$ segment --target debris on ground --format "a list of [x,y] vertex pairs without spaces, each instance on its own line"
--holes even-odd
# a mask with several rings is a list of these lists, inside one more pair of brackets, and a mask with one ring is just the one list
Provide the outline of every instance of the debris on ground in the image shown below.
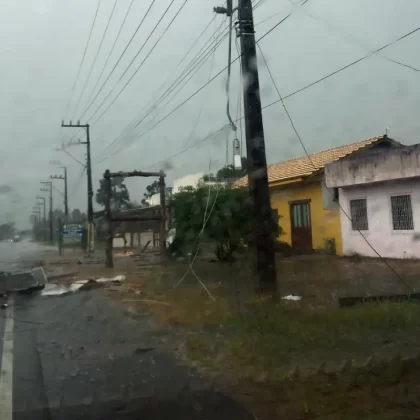
[[3,294],[11,292],[22,292],[36,290],[44,288],[48,281],[43,268],[41,267],[36,267],[36,268],[18,273],[9,274],[5,275],[0,275],[0,293]]
[[299,301],[303,298],[301,296],[289,295],[282,297],[283,300],[298,301]]
[[104,284],[109,283],[115,283],[119,284],[127,278],[123,275],[119,275],[111,278],[107,278],[103,277],[97,279],[79,280],[74,281],[68,284],[48,284],[46,288],[41,292],[41,296],[56,296],[83,290],[91,290],[95,288],[100,287]]
[[133,254],[133,252],[129,251],[125,252],[127,253],[121,252],[115,253],[114,255],[115,257],[119,257],[132,256]]

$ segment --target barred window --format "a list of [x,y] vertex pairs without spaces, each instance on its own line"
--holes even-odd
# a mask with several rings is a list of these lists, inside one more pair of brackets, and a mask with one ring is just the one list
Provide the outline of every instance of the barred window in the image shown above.
[[393,230],[413,230],[414,228],[412,212],[411,197],[410,195],[402,195],[398,196],[391,196],[391,208],[392,216]]
[[353,200],[350,200],[350,206],[351,218],[352,230],[368,230],[367,204],[366,199],[357,199]]

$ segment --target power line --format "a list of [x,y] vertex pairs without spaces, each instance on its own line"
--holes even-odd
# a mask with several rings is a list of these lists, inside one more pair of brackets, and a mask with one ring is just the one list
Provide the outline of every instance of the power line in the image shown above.
[[[93,114],[89,117],[89,121],[96,115],[102,106],[114,91],[118,84],[123,78],[138,56],[142,51],[145,46],[164,18],[168,12],[175,0],[171,0],[168,6],[144,42],[122,74],[101,103],[97,108]],[[120,91],[111,103],[111,106],[122,92],[128,84],[128,82]],[[130,82],[138,70],[136,71],[129,80]],[[96,121],[101,118],[102,114],[96,120]],[[153,49],[148,52],[150,56],[150,54]],[[139,65],[138,69],[141,67]]]
[[[357,60],[321,78],[316,81],[309,84],[283,97],[283,100],[285,100],[327,79],[333,76],[359,62],[375,53],[376,52],[372,52],[372,53]],[[213,132],[198,142],[191,146],[176,153],[176,154],[166,158],[154,164],[149,166],[149,168],[156,165],[161,163],[168,159],[172,158],[184,153],[192,148],[205,141],[229,127],[229,124],[226,124],[214,132]],[[375,51],[380,51],[411,35],[420,30],[420,27],[387,44]],[[264,110],[282,101],[280,99],[275,101],[261,108]]]
[[[216,48],[220,45],[229,33],[225,33],[220,41],[214,35],[215,33],[219,33],[221,27],[225,21],[224,20],[202,48],[200,52],[191,60],[189,64],[178,77],[173,83],[166,91],[153,105],[148,112],[149,113],[159,105],[176,87],[193,71],[195,66],[201,63],[203,64],[213,53],[213,44],[217,44]],[[261,0],[252,8],[255,9],[261,4]],[[192,77],[191,76],[184,85],[185,86]],[[230,25],[227,25],[224,30],[228,29]],[[207,25],[206,30],[214,18],[214,17],[211,22]],[[204,31],[199,35],[199,39],[200,38]],[[209,42],[211,43],[206,49],[206,47]],[[170,101],[165,104],[164,108],[166,106]],[[142,122],[145,118],[145,117],[141,119]],[[194,74],[199,70],[197,69]],[[148,107],[147,105],[143,110]],[[136,127],[139,125],[137,123]]]
[[[137,137],[140,138],[152,130],[158,125],[165,120],[170,116],[191,99],[199,93],[214,80],[224,72],[229,66],[226,66],[222,69],[205,84],[202,86],[176,107],[170,112],[163,117],[150,128],[144,132]],[[267,34],[272,32],[276,28],[291,15],[289,14],[279,22],[260,38],[257,42],[264,38]],[[103,158],[100,162],[104,161],[109,157],[114,155],[119,152],[123,148],[120,148],[109,156],[105,158]],[[232,64],[238,60],[241,56],[237,56],[236,58],[232,60],[230,64]],[[144,118],[133,127],[137,127]]]
[[194,69],[201,68],[200,64],[204,64],[205,61],[212,55],[214,51],[223,41],[226,37],[228,33],[225,33],[216,37],[214,35],[220,31],[220,29],[224,22],[222,22],[218,29],[213,34],[202,48],[190,62],[170,86],[150,108],[148,104],[144,109],[143,107],[142,113],[147,107],[149,111],[155,108],[168,96],[183,82]]
[[[243,85],[243,76],[242,69],[241,60],[240,58],[239,69],[239,78],[240,84],[239,82],[238,97],[238,104],[236,120],[239,121],[240,137],[240,147],[241,159],[243,155],[243,141],[242,118],[242,97],[243,93],[242,89]],[[241,54],[238,40],[236,37],[235,41],[235,45],[239,57]]]
[[[179,88],[172,97],[172,98],[167,101],[164,106],[165,108],[177,95],[188,83],[192,78],[200,69],[210,57],[212,57],[217,49],[223,42],[227,37],[229,33],[225,33],[215,46],[203,57],[202,57],[200,61],[196,63],[195,68],[193,67],[187,72],[179,82],[166,91],[164,95],[162,95],[162,100],[159,100],[148,112],[142,119],[135,124],[135,127],[138,127],[143,120],[165,99],[171,94],[173,93],[175,89],[179,87]],[[185,81],[185,82],[180,88],[179,85]],[[185,79],[190,76],[187,80]]]
[[76,158],[65,149],[63,147],[62,151],[65,153],[72,159],[76,162],[80,164],[81,166],[86,167],[86,165],[84,164]]
[[[286,114],[293,129],[305,153],[314,169],[317,169],[307,150],[303,141],[284,102],[284,99],[281,94],[278,88],[260,45],[257,44],[271,80],[277,92]],[[407,288],[411,292],[409,293],[414,293],[413,289],[409,286],[405,280],[400,276],[396,270],[392,268],[389,264],[379,253],[368,240],[361,230],[357,228],[357,230],[364,240],[373,251],[397,277]],[[350,222],[353,220],[351,218],[343,208],[339,202],[338,203],[340,209]],[[327,191],[331,194],[333,194],[331,190],[327,186],[324,178],[322,181]]]
[[118,65],[123,57],[125,53],[141,27],[143,23],[147,17],[156,0],[152,0],[147,10],[139,24],[130,39],[111,71],[108,75],[106,79],[95,96],[87,107],[84,111],[83,114],[84,114],[88,111],[95,101],[101,92]]
[[[102,150],[103,153],[119,141],[126,133],[134,128],[129,126],[132,126],[138,118],[145,117],[140,120],[142,121],[155,109],[160,105],[160,103],[178,87],[192,71],[194,72],[189,79],[183,85],[184,87],[198,71],[224,39],[225,39],[225,36],[217,46],[210,51],[197,62],[197,59],[202,53],[204,49],[207,45],[211,41],[215,34],[219,32],[223,22],[222,23],[205,44],[202,48],[190,62],[187,66],[175,80],[157,100],[152,104],[153,100],[148,103],[137,115],[127,127],[122,134],[115,139]],[[185,59],[186,57],[192,49],[191,47],[188,52],[183,56],[175,69],[170,73],[173,73]],[[159,91],[167,83],[168,79],[156,90]],[[193,47],[201,37],[204,32],[202,32],[194,43]],[[173,98],[164,105],[165,108],[171,101]],[[216,17],[216,14],[210,22],[210,25]],[[194,71],[194,67],[195,65],[196,71]],[[209,26],[207,24],[206,30]],[[187,72],[186,72],[189,68],[191,69]],[[145,114],[143,113],[147,110]]]
[[93,61],[91,66],[87,77],[81,93],[77,102],[75,109],[75,111],[77,110],[81,100],[85,92],[88,83],[89,83],[92,72],[95,65],[103,44],[103,42],[107,33],[110,23],[114,13],[117,3],[118,0],[115,0],[113,7],[108,20],[105,28],[103,34]]
[[[87,104],[89,104],[93,96],[100,81],[108,63],[111,56],[119,39],[121,33],[133,4],[135,0],[131,0],[130,4],[127,10],[119,29],[113,44],[110,50],[103,66],[100,74],[96,81],[95,85],[87,101]],[[81,119],[85,116],[86,110],[85,110],[81,116],[80,119]]]
[[64,196],[64,193],[60,191],[60,190],[53,185],[52,186],[53,190],[54,190],[60,194],[60,195]]
[[[221,70],[206,83],[197,90],[186,99],[170,112],[160,119],[150,128],[138,136],[138,139],[142,137],[168,118],[181,107],[200,92],[214,80],[224,72],[228,67],[228,65]],[[276,28],[290,16],[289,14],[272,28],[257,41],[258,43],[262,39],[269,33],[273,31]],[[236,58],[232,60],[230,64],[232,64],[238,60],[241,56],[237,56]],[[140,122],[135,125],[136,128]]]
[[[342,37],[350,40],[354,43],[360,46],[364,49],[370,49],[356,38],[352,35],[344,31],[336,25],[330,22],[321,16],[317,15],[313,15],[313,14],[305,10],[304,14],[310,17],[315,20],[323,23],[324,27],[337,33]],[[382,55],[377,53],[377,56],[383,59],[398,65],[408,68],[417,72],[420,72],[420,69],[410,65],[401,62]],[[296,7],[302,7],[300,6],[294,5]]]
[[[283,99],[286,99],[309,88],[346,69],[360,62],[378,52],[402,40],[420,30],[420,27],[419,27],[400,37],[395,40],[390,42],[383,46],[353,62],[309,84],[290,94],[286,95]],[[227,66],[226,66],[211,79],[170,112],[163,117],[149,129],[139,135],[137,139],[139,139],[152,130],[158,125],[165,120],[196,95],[226,70]],[[258,43],[263,39],[283,22],[290,17],[290,13],[278,23],[275,25],[260,38],[256,42]],[[261,108],[265,109],[281,101],[277,100],[267,105]],[[233,63],[241,57],[237,56],[231,63]],[[122,149],[120,149],[111,155],[114,155],[119,152]],[[102,162],[108,158],[105,158],[101,160]]]
[[[151,107],[150,105],[151,101],[134,119],[121,134],[110,143],[105,148],[102,152],[104,152],[113,146],[131,130],[136,127],[148,117],[160,104],[164,99],[174,91],[191,72],[193,73],[185,83],[178,90],[169,101],[167,101],[163,108],[165,108],[192,78],[198,71],[205,62],[213,53],[214,49],[209,51],[213,43],[216,43],[215,49],[222,43],[228,34],[229,33],[223,35],[221,40],[219,41],[213,36],[220,31],[220,29],[224,22],[224,20],[219,27],[208,40],[202,48],[190,62],[172,84]],[[176,70],[199,40],[206,30],[214,20],[215,16],[213,18],[201,33],[192,46],[177,65],[174,71]],[[134,127],[130,128],[136,119],[142,114],[144,115],[136,124]],[[110,156],[112,156],[117,153],[120,149],[103,158],[99,162],[106,160]],[[167,80],[158,88],[158,91],[166,84]],[[255,9],[260,5],[261,1],[252,8]],[[142,113],[147,109],[146,115]],[[209,42],[211,43],[206,49],[206,47]],[[196,70],[194,71],[194,66],[196,66]],[[227,25],[225,29],[229,28]]]
[[80,62],[78,70],[75,81],[72,88],[71,95],[71,96],[66,106],[65,114],[64,117],[68,114],[71,101],[73,97],[76,86],[79,79],[81,69],[83,65],[88,47],[90,42],[91,37],[95,24],[99,9],[102,0],[99,0],[92,24],[90,30],[88,38],[85,47],[81,62]]
[[[163,33],[158,39],[144,59],[137,68],[133,74],[130,78],[122,88],[117,95],[99,116],[93,121],[96,122],[106,113],[119,97],[141,68],[148,58],[165,35],[173,23],[188,1],[189,0],[184,0],[181,6],[175,15],[169,23],[165,29]],[[169,7],[167,8],[162,17],[163,18],[170,7],[175,0],[172,0]],[[90,118],[94,116],[102,105],[102,103],[95,112]],[[159,21],[158,25],[161,22]]]
[[[231,60],[230,64],[227,65],[205,84],[202,86],[183,102],[177,106],[177,107],[164,117],[156,123],[156,125],[152,127],[149,131],[154,128],[154,127],[174,113],[174,112],[182,106],[201,91],[202,90],[209,84],[225,71],[228,67],[239,59],[240,59],[240,55],[238,55],[235,59]],[[260,38],[257,42],[258,42],[271,32],[287,19],[291,14],[289,14],[279,22]],[[134,126],[136,127],[138,126],[140,122],[139,122]],[[146,133],[140,134],[140,138],[141,136]]]
[[259,42],[263,39],[273,31],[281,24],[286,20],[293,14],[291,13],[288,14],[288,15],[281,20],[276,24],[269,30],[260,38],[255,42]]
[[[204,100],[200,103],[200,107],[196,117],[195,122],[189,136],[186,141],[187,145],[191,140],[196,130],[202,114],[204,104]],[[210,79],[213,68],[214,60],[216,49],[214,49],[210,63],[209,69],[208,80]],[[211,156],[209,166],[210,168],[211,162]],[[209,172],[210,174],[210,169]]]
[[69,194],[68,195],[69,198],[73,196],[77,189],[77,186],[78,188],[80,182],[83,177],[86,170],[86,165],[82,170],[78,177],[74,183]]
[[[167,114],[157,122],[153,124],[153,126],[146,131],[139,135],[138,138],[140,138],[152,130],[158,125],[165,120],[191,99],[205,88],[209,84],[222,73],[227,67],[227,66],[220,71],[214,76],[204,85],[186,99],[169,113]],[[98,162],[99,163],[118,153],[122,148],[122,147],[116,151]],[[135,124],[134,129],[151,113],[149,112],[148,114]],[[233,63],[238,60],[239,56],[231,62]],[[116,140],[120,139],[118,137]],[[115,145],[115,140],[114,143]]]
[[[415,33],[420,30],[420,26],[410,32],[395,40],[383,46],[360,58],[331,73],[293,92],[283,97],[283,99],[287,99],[315,85],[337,74],[370,57],[376,53],[383,50],[396,43]],[[281,101],[277,100],[263,107],[263,109],[267,108]]]

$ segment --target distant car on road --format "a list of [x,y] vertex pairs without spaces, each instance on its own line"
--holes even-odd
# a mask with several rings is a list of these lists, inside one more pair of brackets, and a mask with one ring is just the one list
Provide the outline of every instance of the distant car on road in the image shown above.
[[15,237],[14,235],[13,242],[20,242],[21,241],[21,237],[19,235],[16,235]]

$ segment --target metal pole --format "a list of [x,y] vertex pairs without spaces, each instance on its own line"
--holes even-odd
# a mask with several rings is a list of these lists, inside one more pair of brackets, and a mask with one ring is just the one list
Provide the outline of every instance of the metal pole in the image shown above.
[[58,246],[59,256],[62,256],[62,231],[63,227],[62,226],[62,222],[61,218],[59,218],[58,223],[58,242]]
[[52,186],[52,182],[53,181],[49,182],[50,186],[50,221],[49,219],[50,225],[50,242],[52,246],[54,242],[53,233],[53,193]]
[[67,171],[67,167],[64,167],[64,176],[65,190],[64,188],[65,212],[66,222],[68,222],[69,213],[68,204],[68,188]]
[[88,201],[88,228],[87,249],[88,253],[94,250],[94,236],[93,213],[93,197],[92,174],[91,160],[90,137],[90,125],[86,124],[82,125],[79,121],[74,125],[71,120],[69,124],[64,124],[64,121],[62,121],[61,127],[80,128],[86,128],[86,142],[80,142],[77,144],[86,144],[87,148],[87,179]]
[[165,185],[165,175],[162,170],[159,178],[160,200],[160,227],[159,240],[160,250],[163,258],[165,253],[166,247],[166,208]]
[[49,189],[41,189],[41,191],[44,191],[49,192],[49,200],[50,206],[49,215],[50,235],[50,241],[52,245],[53,243],[53,206],[52,181],[48,181],[46,182],[41,182],[41,184],[48,185],[49,185]]
[[88,215],[89,233],[88,238],[89,242],[88,245],[88,251],[90,252],[94,250],[94,238],[93,215],[93,196],[92,175],[91,160],[90,137],[90,128],[89,124],[86,124],[87,144],[87,172],[88,194]]
[[239,34],[241,43],[242,61],[242,73],[248,82],[244,89],[244,110],[248,167],[248,181],[254,221],[254,237],[256,252],[256,265],[259,281],[259,290],[264,293],[275,293],[277,288],[273,230],[273,221],[269,191],[265,145],[259,83],[252,5],[251,0],[238,0]]
[[110,170],[106,170],[104,176],[105,182],[106,180],[105,187],[106,191],[105,212],[107,223],[107,235],[105,255],[106,263],[106,268],[113,268],[113,257],[112,253],[113,243],[113,232],[111,216],[111,204],[112,186],[110,174]]
[[46,229],[47,225],[46,218],[46,201],[45,197],[40,196],[36,196],[36,198],[42,200],[43,210],[43,225],[44,239],[45,243],[47,240],[47,236]]

